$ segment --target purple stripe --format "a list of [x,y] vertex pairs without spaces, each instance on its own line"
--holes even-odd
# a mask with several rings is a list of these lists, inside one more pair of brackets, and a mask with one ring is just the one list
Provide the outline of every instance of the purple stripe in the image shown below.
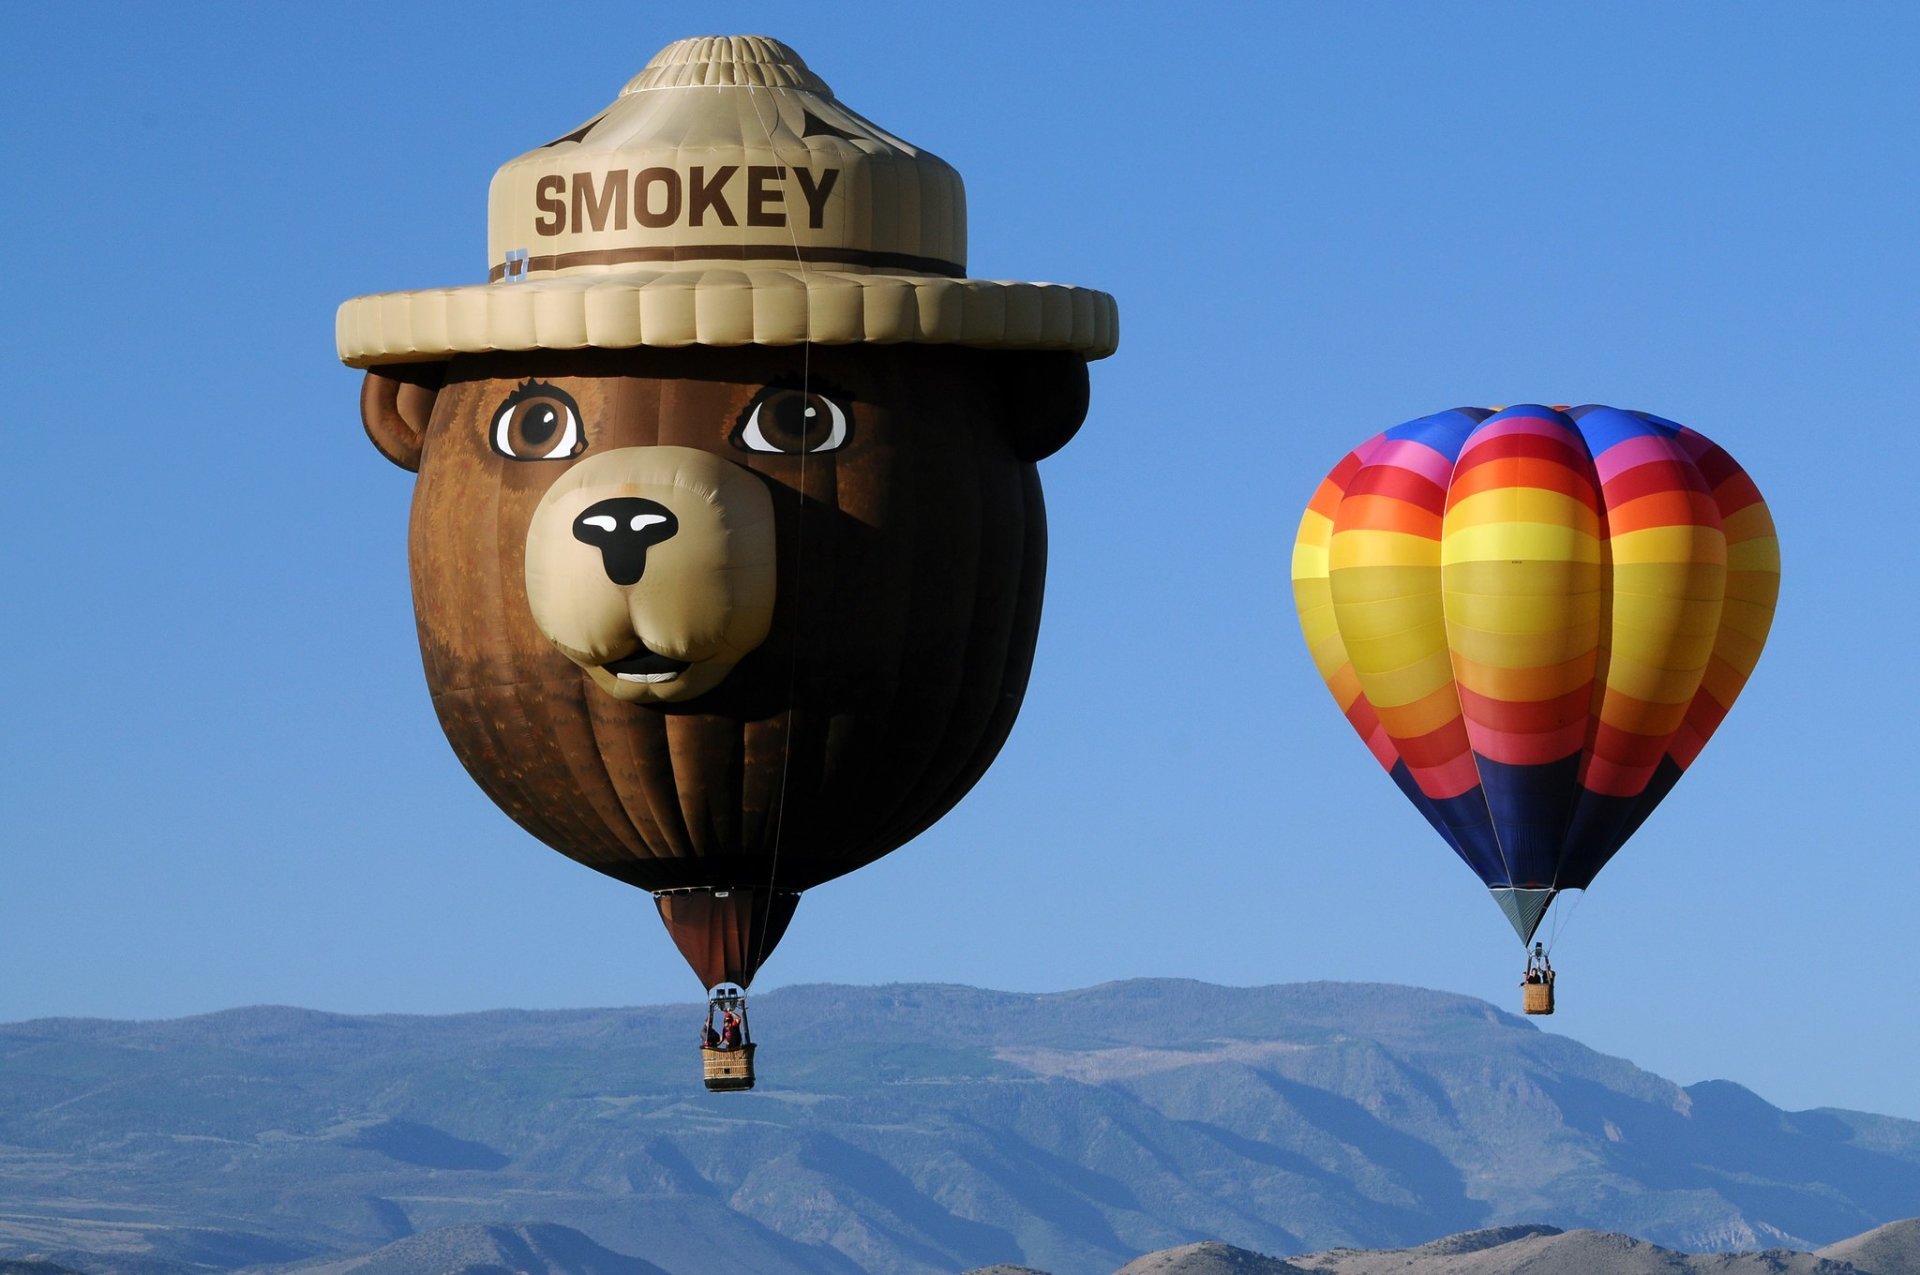
[[1444,490],[1451,478],[1454,466],[1452,460],[1437,449],[1416,440],[1389,440],[1368,459],[1369,464],[1389,465],[1418,475]]
[[1691,467],[1692,458],[1670,437],[1648,434],[1625,439],[1594,457],[1595,466],[1602,483],[1609,482],[1619,474],[1643,464],[1665,461],[1680,463]]
[[1507,436],[1539,436],[1565,442],[1582,452],[1586,450],[1583,436],[1559,421],[1541,417],[1506,417],[1488,421],[1476,429],[1462,449],[1462,464],[1471,450],[1489,440]]
[[1385,433],[1381,433],[1374,436],[1354,449],[1351,454],[1360,460],[1362,465],[1371,464],[1375,456],[1390,442]]

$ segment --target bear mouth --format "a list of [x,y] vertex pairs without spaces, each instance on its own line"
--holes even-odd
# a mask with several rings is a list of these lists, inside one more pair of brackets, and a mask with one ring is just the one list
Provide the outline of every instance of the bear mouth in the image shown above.
[[603,664],[602,668],[622,681],[646,684],[654,684],[674,681],[691,663],[661,655],[642,647],[637,653]]

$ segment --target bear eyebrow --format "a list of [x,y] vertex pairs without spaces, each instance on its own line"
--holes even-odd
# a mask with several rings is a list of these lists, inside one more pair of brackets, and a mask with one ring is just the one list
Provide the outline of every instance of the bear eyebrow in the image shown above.
[[782,389],[823,395],[845,404],[858,401],[858,396],[838,385],[815,375],[809,377],[797,372],[787,371],[772,379],[765,381],[761,389],[755,393],[755,397],[769,389]]
[[530,378],[509,394],[500,406],[504,408],[535,397],[555,397],[563,401],[578,414],[578,407],[570,394],[556,386],[534,378]]

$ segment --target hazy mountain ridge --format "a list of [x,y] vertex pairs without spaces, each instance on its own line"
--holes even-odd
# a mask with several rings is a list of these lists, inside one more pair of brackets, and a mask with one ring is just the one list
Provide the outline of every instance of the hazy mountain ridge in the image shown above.
[[[1588,1230],[1565,1232],[1542,1226],[1491,1228],[1451,1236],[1407,1249],[1374,1251],[1346,1249],[1281,1259],[1214,1241],[1185,1245],[1135,1258],[1112,1275],[1920,1275],[1920,1221],[1909,1220],[1834,1245],[1863,1259],[1858,1265],[1834,1256],[1777,1250],[1752,1253],[1695,1255],[1677,1252],[1623,1235]],[[577,1231],[554,1225],[450,1227],[401,1240],[355,1257],[256,1269],[246,1275],[661,1275],[658,1266],[605,1249]],[[47,1263],[0,1263],[0,1275],[76,1275],[71,1269]],[[142,1267],[99,1258],[82,1264],[85,1275],[135,1275]],[[965,1275],[1051,1275],[1035,1268],[997,1263]],[[717,1261],[708,1270],[727,1269]]]
[[333,1258],[447,1226],[555,1223],[680,1275],[710,1268],[721,1235],[734,1268],[762,1272],[947,1272],[1002,1263],[1074,1275],[1105,1275],[1138,1254],[1214,1239],[1262,1253],[1413,1245],[1447,1234],[1520,1221],[1628,1232],[1680,1249],[1814,1247],[1920,1211],[1920,1124],[1844,1111],[1784,1113],[1726,1081],[1683,1088],[1469,998],[1388,986],[1319,984],[1247,989],[1151,980],[1041,996],[942,986],[795,987],[755,998],[763,1087],[750,1095],[706,1095],[696,1086],[692,1007],[365,1018],[265,1007],[161,1023],[49,1020],[0,1027],[0,1251],[110,1253],[215,1270]]

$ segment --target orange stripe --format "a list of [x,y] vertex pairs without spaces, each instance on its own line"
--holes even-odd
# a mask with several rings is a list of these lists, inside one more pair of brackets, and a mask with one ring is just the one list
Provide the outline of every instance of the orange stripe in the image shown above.
[[1321,482],[1308,506],[1309,511],[1320,513],[1331,522],[1334,518],[1339,504],[1344,493],[1344,487],[1330,479]]
[[1712,498],[1702,493],[1684,490],[1671,490],[1644,496],[1607,509],[1607,518],[1610,534],[1620,534],[1661,526],[1688,525],[1714,527],[1720,524],[1719,508]]
[[1470,751],[1437,766],[1425,767],[1409,767],[1410,774],[1420,791],[1429,798],[1444,799],[1459,796],[1479,786],[1479,774]]
[[1458,473],[1448,489],[1448,503],[1450,507],[1473,495],[1509,487],[1528,487],[1561,493],[1591,506],[1596,502],[1591,480],[1558,462],[1530,457],[1510,457],[1490,460]]
[[1411,737],[1395,736],[1395,745],[1410,766],[1425,769],[1436,767],[1469,753],[1470,748],[1464,722],[1456,720],[1425,734]]
[[1336,527],[1339,532],[1358,530],[1375,530],[1399,532],[1435,540],[1440,539],[1442,520],[1439,515],[1397,498],[1377,495],[1355,495],[1348,497],[1341,503]]
[[1624,730],[1601,723],[1595,734],[1590,749],[1591,757],[1627,767],[1654,767],[1665,752],[1668,735],[1649,735]]
[[1530,701],[1499,698],[1479,693],[1463,685],[1458,690],[1462,710],[1470,720],[1510,732],[1537,733],[1558,730],[1576,721],[1583,724],[1588,720],[1592,701],[1590,688],[1583,686],[1551,699]]
[[1581,786],[1600,795],[1619,797],[1634,797],[1644,791],[1657,769],[1657,757],[1654,764],[1643,766],[1623,766],[1603,759],[1589,758],[1580,778]]

